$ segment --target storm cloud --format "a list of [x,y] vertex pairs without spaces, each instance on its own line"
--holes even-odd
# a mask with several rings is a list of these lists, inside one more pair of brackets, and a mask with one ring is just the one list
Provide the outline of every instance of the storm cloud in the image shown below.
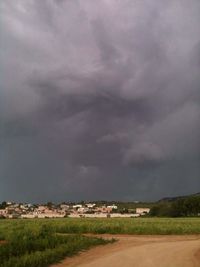
[[2,0],[0,4],[0,173],[0,200],[31,201],[30,202],[105,199],[128,200],[155,200],[161,197],[193,193],[200,190],[200,36],[199,32],[200,18],[200,0],[170,0],[166,1],[148,0],[99,0],[45,0],[41,1],[31,0]]

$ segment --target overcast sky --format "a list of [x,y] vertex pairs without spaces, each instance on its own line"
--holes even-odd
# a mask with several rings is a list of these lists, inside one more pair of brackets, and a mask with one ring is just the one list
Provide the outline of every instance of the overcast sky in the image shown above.
[[200,0],[81,0],[0,0],[0,201],[7,200],[34,202],[105,199],[110,200],[156,200],[163,197],[188,194],[200,191],[200,31]]

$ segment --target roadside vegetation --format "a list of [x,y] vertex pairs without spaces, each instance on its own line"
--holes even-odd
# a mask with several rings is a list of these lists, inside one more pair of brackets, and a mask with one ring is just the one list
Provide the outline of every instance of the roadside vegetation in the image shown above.
[[54,232],[54,226],[45,224],[41,221],[36,223],[28,221],[18,221],[14,220],[10,221],[5,220],[0,224],[1,238],[5,241],[0,243],[0,267],[44,267],[57,262],[61,260],[67,256],[71,256],[81,251],[89,248],[93,246],[99,245],[106,244],[114,240],[109,241],[101,238],[81,236],[82,235],[60,235]]

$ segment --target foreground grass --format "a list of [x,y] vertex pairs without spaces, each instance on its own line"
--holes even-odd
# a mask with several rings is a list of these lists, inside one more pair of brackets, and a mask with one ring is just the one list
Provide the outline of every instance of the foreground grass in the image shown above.
[[83,250],[88,249],[93,246],[104,244],[108,243],[113,241],[108,241],[101,238],[89,237],[78,235],[59,235],[54,232],[53,228],[43,224],[28,223],[26,227],[25,222],[16,221],[12,221],[5,225],[1,225],[1,230],[4,229],[3,237],[6,242],[0,245],[0,267],[44,267],[61,260],[67,256],[71,256]]

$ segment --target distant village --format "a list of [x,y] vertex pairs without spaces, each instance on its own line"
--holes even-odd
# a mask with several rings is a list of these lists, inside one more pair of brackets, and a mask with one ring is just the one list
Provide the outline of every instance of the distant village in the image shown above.
[[95,203],[68,204],[64,203],[56,205],[51,203],[35,205],[31,204],[26,204],[7,202],[3,202],[0,206],[0,218],[8,218],[12,219],[25,218],[29,219],[40,218],[62,218],[66,217],[79,218],[83,217],[94,218],[100,218],[119,217],[123,218],[128,217],[137,217],[146,215],[150,212],[150,208],[141,207],[137,207],[134,211],[132,210],[119,210],[118,206],[114,204],[110,205],[98,205]]

